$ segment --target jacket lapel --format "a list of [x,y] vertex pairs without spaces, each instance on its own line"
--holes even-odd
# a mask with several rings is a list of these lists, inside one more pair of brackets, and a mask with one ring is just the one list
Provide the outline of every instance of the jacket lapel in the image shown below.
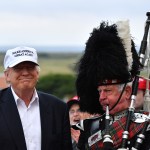
[[44,96],[41,96],[41,94],[39,94],[39,100],[40,108],[41,124],[41,138],[42,136],[41,144],[41,148],[42,146],[41,150],[48,150],[49,144],[48,146],[50,137],[53,134],[51,133],[55,131],[52,128],[53,121],[52,117],[53,119],[52,115],[53,111],[52,111],[53,109],[49,103],[48,104],[49,100],[48,99],[44,99]]
[[10,88],[8,88],[1,97],[1,102],[0,106],[3,114],[4,116],[8,127],[14,140],[16,145],[17,145],[18,149],[23,150],[27,150],[25,140],[22,126],[18,110],[14,99]]

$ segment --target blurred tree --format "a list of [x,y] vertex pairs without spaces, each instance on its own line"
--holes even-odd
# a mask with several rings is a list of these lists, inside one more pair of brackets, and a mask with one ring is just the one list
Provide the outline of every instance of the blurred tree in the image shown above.
[[41,90],[41,91],[49,93],[54,95],[62,99],[69,98],[75,95],[76,95],[75,82],[76,79],[74,75],[66,74],[47,74],[49,75],[42,76],[39,80],[38,84],[37,85],[37,90]]

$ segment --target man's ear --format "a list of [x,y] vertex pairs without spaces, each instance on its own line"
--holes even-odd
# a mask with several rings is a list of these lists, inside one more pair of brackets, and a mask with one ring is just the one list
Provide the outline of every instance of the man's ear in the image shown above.
[[126,98],[129,99],[130,99],[132,92],[132,87],[127,85],[125,89]]
[[5,70],[7,71],[4,71],[4,75],[5,75],[6,82],[9,82],[9,70]]
[[7,70],[3,72],[5,73],[4,74],[7,79],[9,72],[8,70]]

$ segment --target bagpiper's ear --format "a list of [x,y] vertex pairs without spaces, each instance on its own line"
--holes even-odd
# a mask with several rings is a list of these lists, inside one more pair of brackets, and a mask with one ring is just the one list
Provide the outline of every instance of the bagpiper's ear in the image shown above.
[[132,86],[127,85],[125,89],[126,98],[129,99],[130,99],[132,92]]

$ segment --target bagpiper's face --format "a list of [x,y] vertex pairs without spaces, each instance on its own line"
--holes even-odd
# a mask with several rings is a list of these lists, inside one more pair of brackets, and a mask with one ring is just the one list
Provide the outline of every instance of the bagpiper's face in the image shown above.
[[[127,90],[128,88],[126,87],[119,102],[114,109],[113,106],[115,105],[119,98],[121,93],[121,91],[120,91],[118,86],[116,85],[107,85],[103,86],[99,86],[98,88],[99,94],[99,101],[104,111],[106,110],[106,106],[108,105],[110,110],[110,114],[112,114],[112,115],[116,113],[124,110],[128,108],[130,103],[130,99],[129,99],[131,94],[131,90],[130,92],[130,94],[128,90]],[[110,109],[113,108],[112,110]]]

